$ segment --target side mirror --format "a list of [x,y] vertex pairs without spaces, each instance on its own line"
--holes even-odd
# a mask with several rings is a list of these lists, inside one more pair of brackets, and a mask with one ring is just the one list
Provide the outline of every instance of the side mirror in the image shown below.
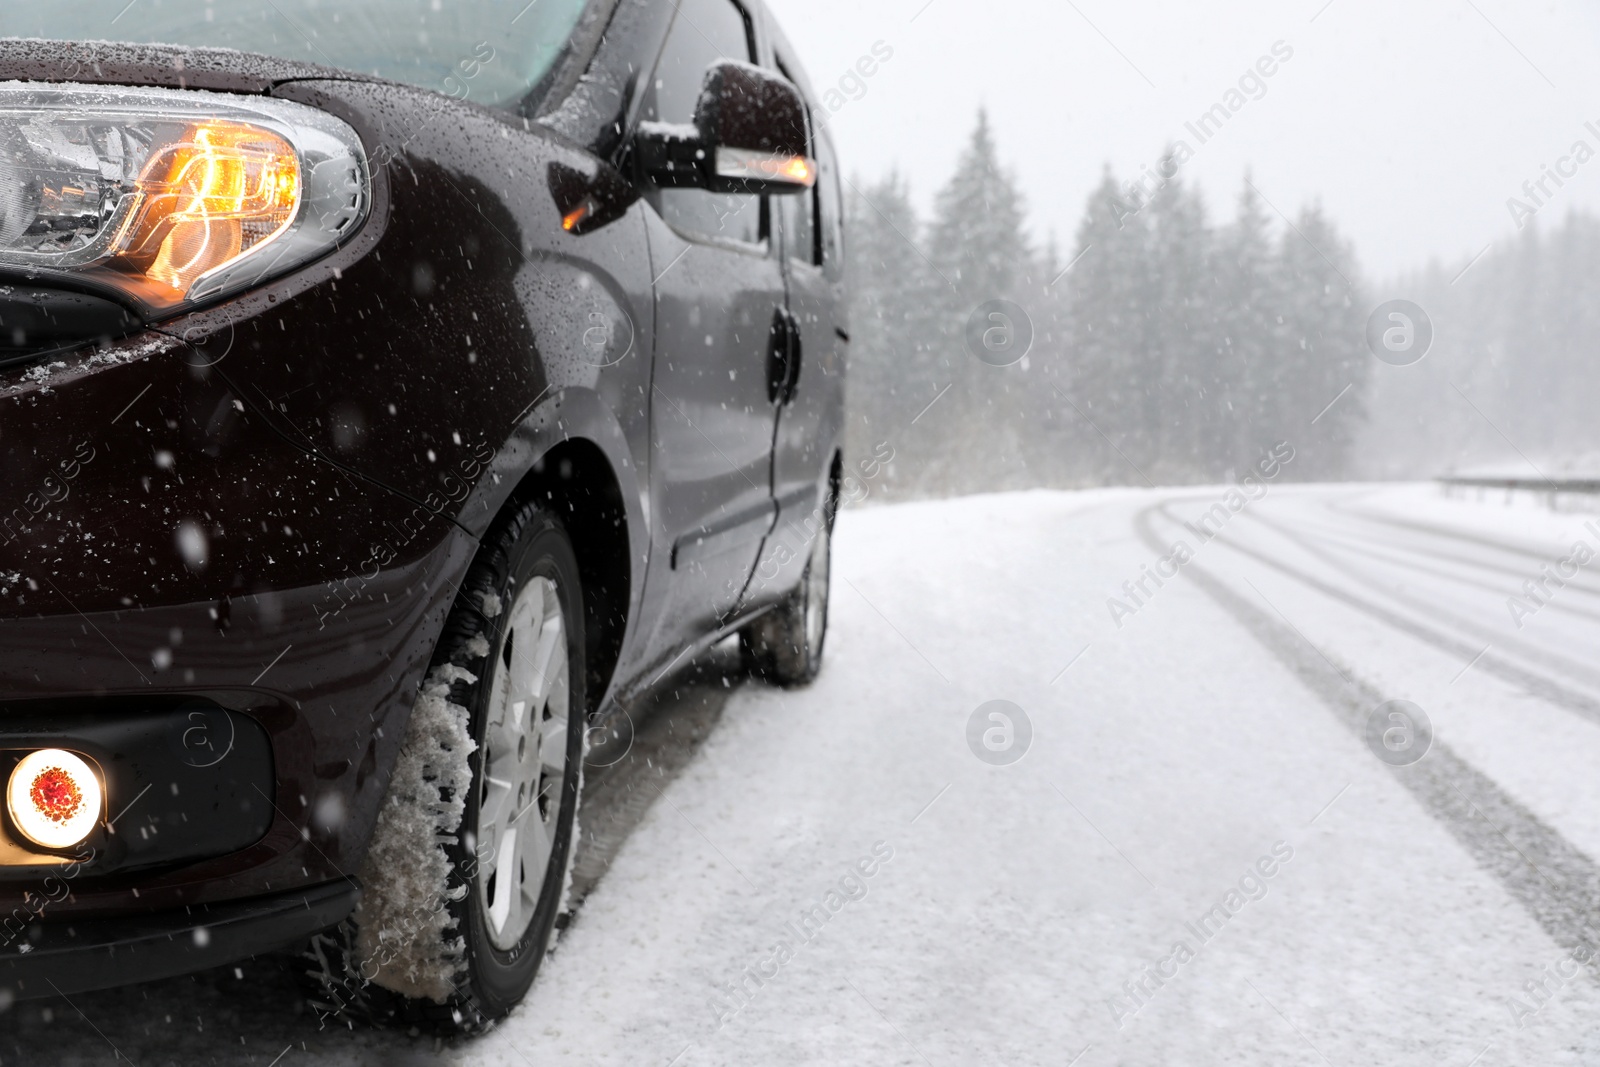
[[701,188],[715,193],[789,194],[806,192],[816,184],[817,164],[810,156],[806,103],[797,88],[778,74],[744,62],[723,59],[707,70],[692,127],[654,122],[641,123],[635,148],[643,176],[660,187]]

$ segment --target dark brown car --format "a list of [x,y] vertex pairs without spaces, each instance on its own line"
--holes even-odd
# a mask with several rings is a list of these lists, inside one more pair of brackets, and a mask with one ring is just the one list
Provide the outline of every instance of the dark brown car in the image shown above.
[[626,730],[624,707],[696,651],[737,632],[749,667],[781,684],[805,683],[818,671],[826,622],[830,526],[839,491],[845,325],[837,168],[793,53],[761,4],[730,0],[458,0],[454,3],[285,0],[248,12],[194,0],[88,0],[7,13],[0,51],[0,762],[8,791],[0,832],[0,983],[21,997],[80,990],[190,971],[300,944],[318,1010],[471,1029],[508,1012],[529,987],[563,903],[585,744]]

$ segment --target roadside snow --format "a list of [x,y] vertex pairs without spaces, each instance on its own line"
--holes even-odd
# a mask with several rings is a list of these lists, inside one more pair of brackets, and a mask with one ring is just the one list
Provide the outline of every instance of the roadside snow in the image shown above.
[[[1137,513],[1165,498],[1218,499],[1220,490],[1189,493],[1031,493],[853,511],[840,516],[828,665],[810,689],[786,691],[751,685],[736,695],[695,763],[664,790],[545,966],[529,1000],[496,1034],[455,1051],[459,1064],[1069,1064],[1348,1063],[1590,1064],[1600,1057],[1600,1001],[1590,980],[1570,982],[1520,1030],[1509,1004],[1567,954],[1296,678],[1190,581],[1171,581],[1120,631],[1108,619],[1104,601],[1152,560],[1131,529]],[[989,766],[967,746],[968,721],[981,703],[1013,700],[1031,719],[1032,749],[1012,766]],[[867,878],[859,863],[892,849]],[[1212,546],[1198,564],[1231,564]]]

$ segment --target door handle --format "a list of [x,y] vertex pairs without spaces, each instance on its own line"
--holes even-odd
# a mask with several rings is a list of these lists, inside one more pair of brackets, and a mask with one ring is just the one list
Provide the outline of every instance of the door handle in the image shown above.
[[802,352],[800,327],[797,319],[786,308],[778,308],[774,314],[767,363],[769,402],[782,405],[791,402],[799,379]]
[[792,312],[785,312],[789,322],[789,332],[790,344],[786,378],[782,403],[788,404],[793,401],[800,376],[802,364],[802,333],[800,321]]

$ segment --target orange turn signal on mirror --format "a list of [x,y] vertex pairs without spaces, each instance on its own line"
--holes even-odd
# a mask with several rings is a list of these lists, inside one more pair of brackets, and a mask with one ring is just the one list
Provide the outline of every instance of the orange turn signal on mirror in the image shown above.
[[595,201],[591,197],[585,199],[562,217],[562,229],[567,232],[576,232],[581,225],[596,211]]
[[302,192],[300,164],[294,148],[282,137],[261,127],[230,120],[209,120],[191,125],[182,137],[150,157],[137,182],[140,199],[117,243],[118,255],[142,264],[147,279],[184,293],[202,276],[237,259],[282,233],[293,222]]
[[14,826],[31,843],[49,849],[70,848],[83,842],[99,823],[103,807],[103,790],[98,775],[83,757],[59,749],[46,749],[32,752],[23,758],[12,771],[7,789],[7,806]]
[[767,182],[807,189],[815,185],[818,174],[816,162],[808,156],[719,147],[716,154],[716,170],[719,177],[743,181]]
[[810,187],[816,183],[816,170],[813,161],[807,157],[801,156],[794,156],[783,160],[779,163],[777,169],[780,176],[795,184]]

